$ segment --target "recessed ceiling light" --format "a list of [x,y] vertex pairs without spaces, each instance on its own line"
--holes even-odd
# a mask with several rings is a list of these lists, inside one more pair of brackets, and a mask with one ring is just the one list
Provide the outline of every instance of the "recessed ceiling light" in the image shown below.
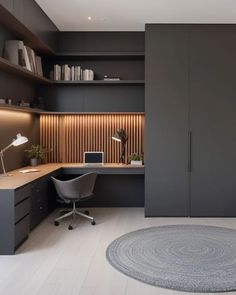
[[88,19],[89,21],[93,19],[92,18],[91,16],[88,16]]

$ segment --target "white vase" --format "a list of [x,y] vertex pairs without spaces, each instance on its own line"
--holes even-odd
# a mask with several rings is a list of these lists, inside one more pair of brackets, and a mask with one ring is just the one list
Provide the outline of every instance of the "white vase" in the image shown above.
[[131,165],[142,165],[142,160],[138,161],[131,160]]
[[30,161],[31,166],[37,166],[38,164],[38,159],[36,158],[31,158]]

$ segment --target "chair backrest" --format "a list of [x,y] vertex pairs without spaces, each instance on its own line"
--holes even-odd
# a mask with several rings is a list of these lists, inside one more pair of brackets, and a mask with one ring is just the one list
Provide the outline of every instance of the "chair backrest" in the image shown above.
[[74,199],[79,200],[90,196],[93,195],[93,192],[97,175],[97,173],[95,172],[90,172],[76,178],[69,180],[64,181],[51,177],[54,183],[57,192],[59,196],[60,197],[64,200],[70,200]]

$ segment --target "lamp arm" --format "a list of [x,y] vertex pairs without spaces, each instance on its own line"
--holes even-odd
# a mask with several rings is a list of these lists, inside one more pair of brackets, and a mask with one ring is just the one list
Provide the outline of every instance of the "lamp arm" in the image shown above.
[[10,144],[1,150],[0,153],[2,154],[12,146],[13,144],[12,143]]
[[6,176],[7,175],[4,164],[3,157],[3,151],[0,151],[1,164],[2,166],[4,176]]
[[4,176],[8,176],[7,175],[5,168],[3,157],[3,153],[10,148],[13,144],[12,143],[10,144],[4,148],[0,151],[0,155],[1,163],[3,171]]
[[121,144],[121,151],[120,162],[124,164],[125,162],[125,144],[123,141]]

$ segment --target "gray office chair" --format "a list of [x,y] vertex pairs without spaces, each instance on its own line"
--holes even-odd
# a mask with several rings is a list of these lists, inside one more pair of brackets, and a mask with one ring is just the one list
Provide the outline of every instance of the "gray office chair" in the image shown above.
[[[66,203],[73,203],[73,208],[66,211],[70,211],[69,212],[55,219],[54,222],[55,226],[59,226],[59,221],[63,219],[72,215],[73,219],[73,223],[74,225],[76,214],[92,220],[90,224],[94,225],[96,224],[94,218],[90,216],[88,211],[82,212],[76,208],[76,203],[86,200],[92,197],[96,179],[98,173],[94,172],[91,172],[70,180],[62,181],[55,178],[51,177],[54,183],[57,192],[60,198]],[[73,227],[71,223],[68,228],[68,229],[72,231]]]

